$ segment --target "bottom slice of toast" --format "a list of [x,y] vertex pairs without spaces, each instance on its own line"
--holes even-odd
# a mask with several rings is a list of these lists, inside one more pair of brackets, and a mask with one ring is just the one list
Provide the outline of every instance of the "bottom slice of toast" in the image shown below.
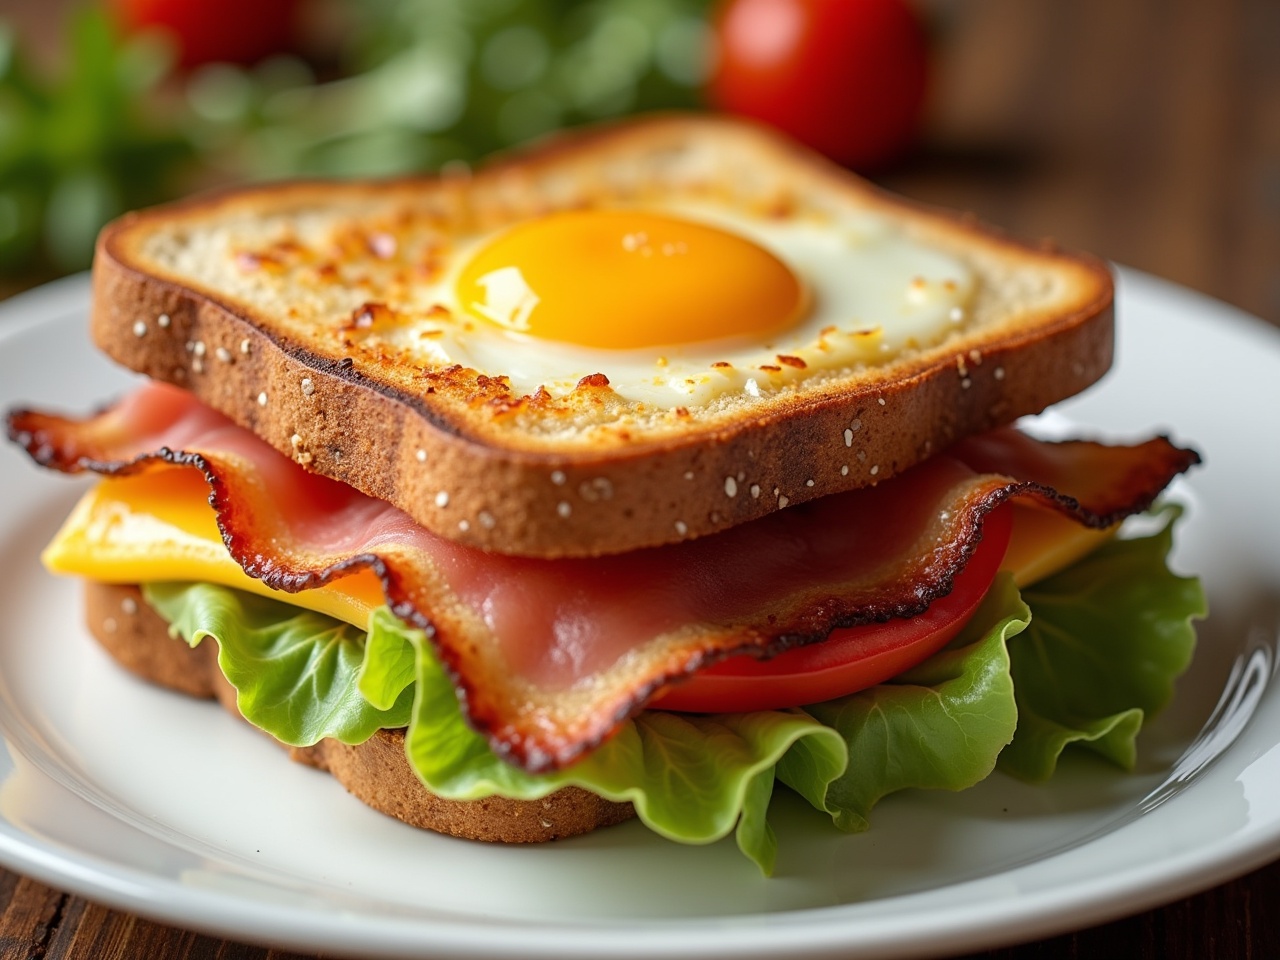
[[[365,743],[352,746],[328,739],[309,747],[286,747],[292,759],[332,774],[351,794],[376,810],[414,826],[465,839],[510,843],[539,842],[578,835],[634,817],[632,805],[612,802],[575,787],[566,787],[540,800],[526,801],[495,797],[472,801],[445,800],[426,789],[411,769],[405,754],[403,729],[381,730]],[[218,668],[216,643],[206,642],[194,648],[169,635],[168,624],[145,603],[137,586],[87,582],[85,609],[89,631],[118,663],[143,680],[195,697],[214,698],[239,718],[235,693]]]

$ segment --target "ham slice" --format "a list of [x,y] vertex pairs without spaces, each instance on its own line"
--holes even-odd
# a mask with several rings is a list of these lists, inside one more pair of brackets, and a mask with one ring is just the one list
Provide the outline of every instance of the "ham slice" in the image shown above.
[[1083,442],[1045,443],[1008,428],[967,440],[883,484],[806,503],[695,541],[594,559],[543,560],[487,554],[432,535],[393,507],[343,484],[312,474],[180,389],[153,382],[96,416],[81,421],[25,410],[9,415],[9,434],[41,464],[60,471],[124,474],[150,470],[193,469],[203,472],[227,549],[246,572],[283,591],[305,590],[366,567],[378,574],[393,612],[426,631],[456,684],[464,712],[500,755],[531,771],[562,767],[594,747],[666,685],[730,655],[770,656],[796,645],[820,641],[837,628],[915,615],[948,590],[981,539],[983,517],[1009,497],[1032,497],[1090,526],[1104,527],[1147,507],[1170,480],[1200,458],[1160,437],[1129,447]]

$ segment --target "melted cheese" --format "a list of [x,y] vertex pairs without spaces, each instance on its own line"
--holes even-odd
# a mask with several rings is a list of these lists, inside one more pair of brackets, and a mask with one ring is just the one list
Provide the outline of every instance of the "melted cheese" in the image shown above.
[[[294,593],[279,592],[246,574],[227,552],[207,499],[208,487],[197,471],[177,467],[102,481],[83,497],[41,557],[50,572],[110,583],[140,583],[165,581],[212,582],[276,599],[302,608],[323,613],[365,629],[371,612],[384,602],[380,583],[371,570],[361,570],[317,589]],[[1100,545],[1112,532],[1090,530],[1050,509],[1015,503],[1014,534],[1002,568],[1011,571],[1022,587],[1064,568]]]
[[213,582],[265,596],[332,616],[366,630],[371,612],[384,603],[380,582],[370,570],[360,570],[317,589],[294,593],[279,592],[246,574],[227,552],[208,500],[208,487],[200,473],[188,468],[171,468],[129,477],[105,479],[84,496],[41,557],[48,571],[110,583],[138,583],[168,581]]
[[1091,552],[1113,536],[1117,527],[1101,530],[1089,528],[1053,509],[1021,501],[1013,503],[1014,513],[1013,534],[1001,569],[1011,572],[1018,586],[1024,587],[1043,579],[1065,568]]

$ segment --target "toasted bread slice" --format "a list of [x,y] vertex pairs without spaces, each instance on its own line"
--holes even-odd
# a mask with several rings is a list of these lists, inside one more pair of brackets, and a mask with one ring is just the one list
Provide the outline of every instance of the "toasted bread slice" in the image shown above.
[[[134,370],[181,385],[306,466],[396,505],[434,533],[486,549],[527,556],[596,556],[708,534],[807,499],[882,481],[963,436],[1004,424],[1078,392],[1106,372],[1112,357],[1112,283],[1101,262],[1011,241],[963,216],[930,210],[889,195],[760,128],[707,116],[652,119],[563,137],[465,177],[350,183],[300,183],[253,188],[183,202],[124,217],[102,232],[95,264],[94,338],[109,355]],[[971,286],[945,331],[882,354],[823,366],[788,356],[744,371],[727,362],[707,363],[701,379],[729,384],[696,402],[671,404],[638,399],[612,370],[617,354],[550,353],[552,369],[585,374],[574,388],[557,391],[513,386],[511,371],[545,343],[516,338],[513,354],[466,367],[431,352],[443,326],[479,337],[478,323],[443,305],[454,273],[479,241],[540,213],[586,207],[720,211],[768,238],[771,224],[885,236],[960,264]]]
[[[496,797],[467,802],[442,799],[426,789],[413,772],[405,756],[403,730],[382,730],[365,743],[352,746],[328,739],[306,748],[289,748],[292,759],[331,773],[350,793],[372,808],[417,827],[461,838],[510,843],[538,842],[578,835],[634,817],[632,805],[612,802],[575,787],[567,787],[535,802]],[[195,697],[215,698],[231,713],[239,716],[235,690],[227,683],[217,664],[217,646],[208,642],[194,648],[169,636],[167,623],[145,603],[137,586],[86,582],[86,620],[91,633],[118,663],[143,680]]]

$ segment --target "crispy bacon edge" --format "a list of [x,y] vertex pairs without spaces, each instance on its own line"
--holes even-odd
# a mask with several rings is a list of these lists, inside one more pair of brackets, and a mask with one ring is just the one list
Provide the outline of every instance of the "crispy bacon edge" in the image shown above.
[[[793,647],[821,641],[836,629],[919,614],[936,598],[946,595],[981,539],[983,518],[1011,497],[1031,497],[1093,528],[1104,528],[1147,508],[1174,477],[1201,461],[1196,451],[1176,447],[1164,436],[1130,447],[1107,446],[1087,441],[1040,442],[1008,429],[961,442],[949,452],[979,470],[1006,459],[1024,470],[1023,477],[989,473],[947,490],[951,498],[937,504],[952,513],[951,539],[926,565],[917,557],[903,558],[897,569],[916,573],[895,594],[891,588],[877,601],[851,605],[828,601],[813,609],[794,609],[763,624],[712,627],[702,635],[698,646],[660,652],[646,672],[583,711],[572,710],[578,725],[537,723],[511,711],[500,690],[485,687],[485,669],[468,656],[466,628],[432,612],[412,588],[412,577],[394,557],[364,551],[312,568],[290,568],[271,559],[271,551],[255,540],[251,509],[239,498],[235,476],[214,454],[164,447],[124,459],[111,456],[110,443],[94,442],[93,424],[110,413],[110,408],[80,421],[28,410],[12,411],[7,418],[7,434],[39,465],[61,472],[124,476],[164,464],[198,468],[210,487],[210,500],[229,552],[246,571],[276,589],[293,592],[314,588],[360,568],[370,568],[380,580],[391,610],[404,621],[425,631],[455,684],[465,717],[503,758],[532,772],[565,767],[597,746],[665,686],[729,656],[744,653],[767,658]],[[1083,489],[1061,492],[1050,475],[1082,457],[1103,470],[1082,470]],[[1046,450],[1059,456],[1037,457]]]

